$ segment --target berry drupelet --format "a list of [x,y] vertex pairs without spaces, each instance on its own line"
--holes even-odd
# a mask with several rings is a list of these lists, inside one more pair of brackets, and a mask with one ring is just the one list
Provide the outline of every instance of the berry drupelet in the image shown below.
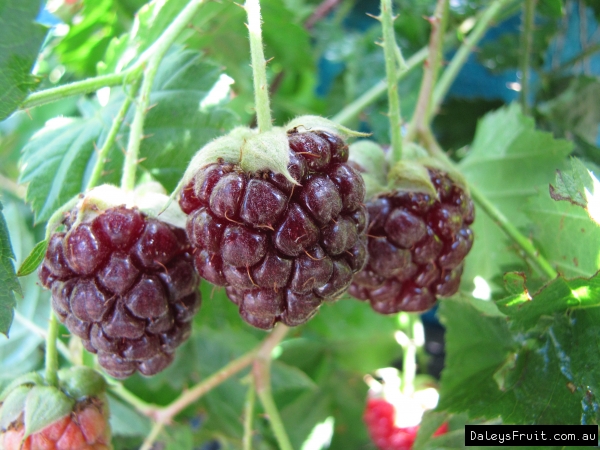
[[365,191],[361,175],[348,164],[348,147],[339,135],[325,130],[300,131],[298,126],[287,131],[289,161],[286,168],[294,181],[272,170],[248,172],[241,169],[239,165],[220,160],[200,168],[182,190],[180,200],[181,209],[188,214],[187,233],[194,248],[194,263],[200,275],[214,285],[225,287],[228,297],[239,306],[240,315],[247,323],[262,329],[271,329],[277,321],[293,327],[311,319],[323,301],[335,300],[347,290],[355,273],[362,269],[366,261],[366,235],[367,212],[363,203]]
[[194,269],[190,246],[184,230],[162,221],[148,216],[135,207],[116,206],[97,213],[91,220],[78,223],[76,212],[65,220],[66,231],[53,233],[39,274],[43,286],[52,290],[52,306],[60,321],[75,335],[81,338],[86,350],[98,354],[98,362],[110,376],[124,379],[137,371],[148,377],[162,370],[172,362],[175,349],[190,336],[191,320],[200,307],[201,299],[198,290],[199,279]]

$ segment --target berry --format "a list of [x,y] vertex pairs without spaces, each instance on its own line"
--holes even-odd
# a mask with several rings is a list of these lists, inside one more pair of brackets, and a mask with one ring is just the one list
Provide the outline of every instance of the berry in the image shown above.
[[356,275],[349,291],[350,295],[361,300],[368,300],[375,311],[389,315],[401,311],[424,311],[430,309],[439,297],[451,296],[457,292],[463,268],[463,261],[473,245],[473,232],[469,227],[474,221],[473,202],[464,190],[452,181],[446,173],[435,169],[428,169],[429,176],[437,194],[433,196],[426,193],[395,191],[382,194],[366,203],[370,220],[368,227],[368,239],[369,261],[363,271]]
[[91,221],[83,221],[75,226],[76,213],[65,222],[67,231],[52,234],[40,273],[41,283],[52,292],[52,305],[56,314],[72,334],[79,336],[87,350],[98,355],[98,361],[107,373],[116,378],[125,378],[137,371],[148,377],[166,368],[173,361],[173,352],[190,334],[190,321],[200,307],[201,299],[197,290],[199,279],[194,270],[190,247],[185,232],[181,229],[146,215],[136,208],[116,206],[96,214]]
[[364,205],[365,186],[360,174],[347,164],[349,149],[340,136],[324,131],[300,131],[295,127],[287,132],[289,158],[288,169],[297,184],[293,183],[282,174],[271,171],[245,172],[239,166],[220,160],[201,167],[181,192],[180,207],[189,215],[186,230],[191,243],[195,247],[194,262],[199,275],[216,286],[224,286],[230,300],[237,304],[242,318],[256,328],[271,329],[277,321],[293,327],[312,318],[323,301],[336,300],[350,285],[353,274],[362,269],[366,260],[366,209]]
[[[420,425],[401,427],[396,424],[396,408],[393,404],[382,398],[369,398],[364,412],[363,419],[367,427],[371,439],[379,450],[411,450],[417,434]],[[432,436],[437,436],[444,434],[448,431],[448,424],[444,423]]]
[[75,404],[72,412],[23,440],[25,431],[22,414],[4,430],[0,430],[0,448],[7,450],[108,450],[112,448],[108,419],[104,402],[101,398],[90,397]]

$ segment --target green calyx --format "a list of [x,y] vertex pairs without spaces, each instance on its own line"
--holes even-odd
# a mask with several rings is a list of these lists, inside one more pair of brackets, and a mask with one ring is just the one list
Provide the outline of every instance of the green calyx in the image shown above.
[[125,191],[116,186],[106,184],[95,187],[82,196],[73,209],[77,212],[77,219],[73,226],[91,221],[105,210],[110,208],[124,205],[129,208],[137,208],[149,217],[155,218],[179,228],[185,228],[186,217],[176,202],[170,202],[163,187],[158,182],[149,182],[138,185],[133,191]]
[[6,387],[0,396],[0,432],[7,430],[11,425],[21,422],[25,430],[24,438],[40,431],[71,413],[77,402],[94,397],[102,396],[106,388],[106,383],[103,377],[95,371],[87,367],[73,367],[58,371],[59,388],[47,385],[43,377],[37,373],[28,373],[21,376],[16,379]]
[[309,116],[296,117],[283,127],[274,127],[270,130],[259,133],[257,129],[251,129],[247,127],[236,127],[226,135],[220,137],[210,142],[200,149],[192,159],[184,175],[177,188],[176,193],[189,183],[198,171],[209,165],[220,161],[238,166],[242,171],[250,173],[272,172],[281,174],[290,182],[297,184],[288,169],[289,157],[289,149],[288,134],[296,132],[317,131],[326,131],[340,136],[344,139],[351,137],[367,136],[367,134],[355,132],[332,121],[318,116]]
[[429,174],[428,169],[436,169],[448,174],[453,181],[462,188],[466,190],[466,184],[461,174],[443,162],[429,156],[426,150],[414,143],[409,143],[404,146],[403,157],[400,161],[392,164],[390,152],[385,150],[377,143],[367,140],[361,140],[349,146],[350,160],[359,167],[365,183],[367,192],[367,199],[390,191],[411,192],[424,192],[436,198],[437,193]]

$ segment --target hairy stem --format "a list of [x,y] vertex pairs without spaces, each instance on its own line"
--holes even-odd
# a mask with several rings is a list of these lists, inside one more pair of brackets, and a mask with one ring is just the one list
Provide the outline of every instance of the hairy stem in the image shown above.
[[402,392],[407,395],[412,395],[414,391],[414,384],[417,368],[417,363],[416,359],[417,351],[417,346],[414,339],[415,335],[414,330],[416,324],[421,321],[418,315],[410,313],[405,313],[406,323],[405,331],[408,338],[408,342],[403,347],[402,385]]
[[253,383],[249,383],[244,409],[244,425],[243,446],[243,450],[252,450],[253,424],[253,418],[255,403],[256,392]]
[[432,113],[432,95],[434,86],[437,79],[442,60],[443,41],[448,13],[448,0],[438,0],[434,14],[429,20],[432,28],[430,37],[429,48],[429,54],[424,66],[425,68],[415,112],[411,121],[406,138],[409,142],[414,140],[416,134],[416,130],[422,130],[429,127],[429,119]]
[[132,68],[120,73],[104,75],[66,84],[59,86],[35,92],[29,95],[20,106],[21,109],[31,108],[53,102],[67,97],[94,92],[104,87],[117,86],[130,81],[138,76],[141,70]]
[[[387,91],[387,80],[385,79],[380,81],[359,97],[346,106],[331,119],[340,125],[350,126],[352,121],[357,118],[362,111],[381,97]],[[406,70],[400,72],[396,81],[398,82],[426,60],[428,53],[428,48],[423,48],[409,58],[406,62]]]
[[127,149],[126,152],[121,183],[121,188],[127,191],[131,191],[135,186],[135,177],[137,168],[140,145],[143,137],[143,129],[146,114],[148,110],[151,91],[154,79],[163,55],[157,53],[149,62],[144,74],[144,78],[137,98],[133,121],[131,125]]
[[258,128],[261,133],[272,129],[272,124],[268,86],[266,72],[266,64],[263,47],[261,25],[261,17],[259,0],[247,0],[244,7],[246,11],[248,20],[247,24],[249,35],[255,99],[255,107],[256,111]]
[[253,368],[253,374],[256,391],[269,420],[270,426],[275,436],[280,450],[293,450],[277,408],[273,399],[271,388],[270,377],[271,353],[275,347],[290,329],[283,324],[279,324],[269,337],[273,339],[269,342],[265,341],[265,345],[262,346],[256,356]]
[[[392,154],[392,161],[399,161],[402,157],[402,140],[401,129],[402,123],[398,85],[399,72],[397,55],[399,48],[396,42],[393,24],[392,4],[391,0],[381,0],[381,11],[379,19],[381,21],[383,30],[383,42],[385,62],[388,99],[388,113],[390,125],[390,130]],[[401,56],[399,60],[404,60]]]
[[97,158],[93,171],[88,182],[86,190],[88,190],[97,185],[102,175],[107,156],[115,141],[116,137],[133,99],[137,93],[139,86],[140,78],[134,82],[130,93],[126,92],[124,101],[121,107],[113,121],[107,137],[104,142],[102,148],[98,151]]
[[529,89],[530,67],[530,59],[532,46],[536,0],[524,0],[522,18],[523,26],[521,34],[521,51],[520,58],[521,80],[520,102],[521,102],[523,112],[525,115],[529,115]]
[[139,412],[147,416],[150,412],[155,410],[156,406],[146,402],[138,397],[134,394],[128,390],[118,381],[108,377],[105,377],[111,391],[114,394],[135,408]]
[[57,374],[58,368],[58,356],[57,347],[58,331],[59,327],[57,319],[52,309],[51,309],[50,314],[48,330],[46,337],[45,369],[45,377],[46,381],[49,385],[57,387],[58,385],[58,378]]
[[[527,237],[521,233],[499,209],[482,193],[473,185],[469,183],[468,188],[474,200],[494,221],[521,249],[524,253],[536,266],[539,270],[551,279],[554,279],[559,275],[552,266],[540,253]],[[429,129],[428,131],[420,136],[425,146],[432,156],[442,161],[450,167],[454,164],[446,155],[442,150]]]
[[[433,103],[431,110],[433,113],[437,110],[458,74],[464,65],[469,55],[483,36],[493,21],[498,15],[503,8],[515,0],[493,0],[477,22],[474,28],[457,51],[452,60],[442,75],[434,90]],[[431,120],[431,116],[427,119]]]

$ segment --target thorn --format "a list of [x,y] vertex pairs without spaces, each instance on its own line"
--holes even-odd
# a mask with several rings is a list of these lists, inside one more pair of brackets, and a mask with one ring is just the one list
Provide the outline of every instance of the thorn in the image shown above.
[[168,270],[165,265],[160,262],[156,260],[152,261],[164,269],[165,273],[167,274],[169,273]]
[[228,217],[227,213],[225,213],[225,218],[230,221],[240,225],[243,225],[243,223],[235,220]]
[[153,103],[155,104],[150,105],[146,108],[146,112],[150,111],[152,109],[157,106],[158,103]]
[[376,16],[372,14],[368,13],[366,13],[366,15],[378,21],[381,21],[381,17],[380,16]]
[[246,266],[248,276],[251,282],[254,286],[259,287],[254,281],[250,273],[249,266]]
[[147,159],[148,158],[144,157],[139,159],[135,162],[138,164],[139,164]]
[[304,250],[305,254],[311,259],[316,261],[320,261],[324,259],[325,257],[325,256],[321,258],[317,258],[310,255],[307,250]]
[[274,57],[273,57],[269,58],[269,59],[265,61],[265,65],[267,65],[276,58]]
[[29,119],[33,120],[32,116],[29,109],[28,108],[24,110],[27,115],[28,115]]
[[95,141],[93,141],[93,145],[95,153],[96,152],[100,151],[99,150],[97,146],[97,142]]
[[142,139],[146,139],[154,136],[153,132],[152,134],[148,134],[142,135],[141,139],[144,140]]

